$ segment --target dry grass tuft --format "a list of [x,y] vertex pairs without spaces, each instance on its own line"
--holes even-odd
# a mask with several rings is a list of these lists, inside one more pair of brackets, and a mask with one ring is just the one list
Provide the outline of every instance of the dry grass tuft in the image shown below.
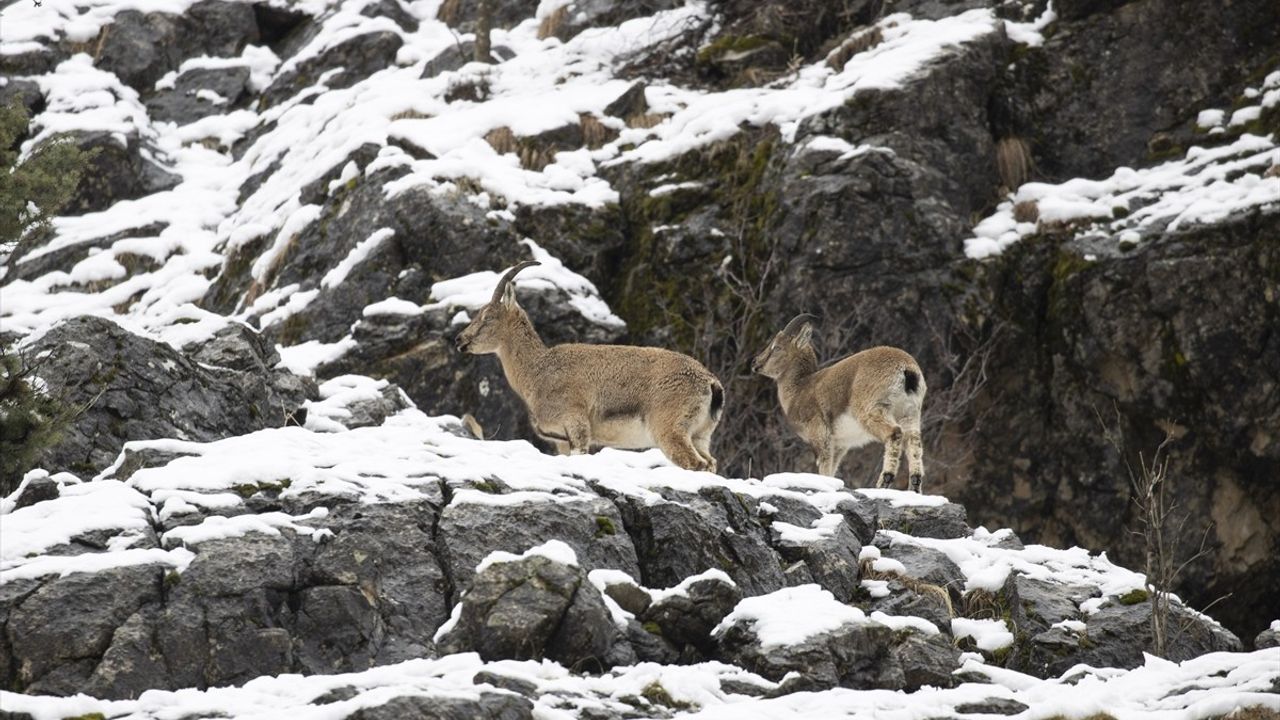
[[869,30],[854,35],[843,43],[827,57],[826,64],[832,69],[838,72],[842,70],[847,63],[853,56],[877,46],[884,41],[882,30],[878,27],[874,27]]
[[1016,203],[1013,208],[1013,216],[1016,222],[1023,223],[1036,223],[1039,219],[1039,212],[1037,203],[1033,200],[1025,200]]
[[637,113],[626,118],[626,123],[629,128],[635,128],[646,129],[654,127],[664,121],[667,115],[658,113]]
[[1002,184],[1008,191],[1012,191],[1030,179],[1034,170],[1034,165],[1029,145],[1024,139],[1017,137],[1008,137],[996,142],[995,153],[998,173]]
[[484,138],[498,154],[518,153],[519,149],[519,144],[513,132],[509,127],[504,126],[495,129],[486,134]]
[[461,0],[444,0],[437,13],[437,19],[442,22],[451,27],[455,25],[459,18],[461,6]]
[[905,587],[915,593],[928,596],[933,596],[943,603],[951,617],[957,616],[949,592],[941,586],[925,582],[913,577],[890,571],[878,571],[874,569],[874,559],[862,559],[860,563],[860,578],[870,580],[897,581]]
[[613,135],[612,131],[593,115],[585,114],[580,114],[580,122],[584,144],[591,149],[597,149],[609,141]]
[[390,120],[417,119],[426,119],[434,116],[418,111],[414,109],[408,109],[396,113],[390,116]]
[[560,7],[542,20],[539,25],[537,33],[537,39],[546,39],[558,35],[562,28],[568,16],[568,4]]
[[1263,177],[1266,178],[1280,177],[1280,164],[1273,164],[1263,173]]

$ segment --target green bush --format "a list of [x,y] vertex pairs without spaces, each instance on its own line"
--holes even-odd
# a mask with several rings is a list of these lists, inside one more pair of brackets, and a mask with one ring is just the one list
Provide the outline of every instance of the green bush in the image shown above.
[[24,105],[16,101],[0,108],[0,197],[0,254],[8,254],[30,232],[42,227],[71,201],[90,155],[64,138],[54,138],[41,144],[20,161],[19,143],[28,135],[30,119]]
[[0,345],[0,495],[7,495],[15,490],[25,472],[35,466],[43,450],[57,441],[70,416],[62,402],[48,394],[33,381],[33,368],[26,357],[7,344]]

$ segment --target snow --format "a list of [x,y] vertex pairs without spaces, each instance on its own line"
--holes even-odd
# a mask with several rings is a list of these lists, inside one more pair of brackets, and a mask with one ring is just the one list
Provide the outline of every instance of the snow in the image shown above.
[[415,303],[395,297],[390,297],[380,301],[366,306],[362,311],[362,317],[369,317],[383,315],[415,316],[424,313],[424,308]]
[[780,590],[764,595],[744,599],[713,629],[713,635],[722,635],[729,627],[744,622],[752,624],[752,630],[763,649],[799,644],[811,637],[836,630],[848,623],[862,622],[867,618],[861,610],[841,603],[828,591],[815,584],[805,584]]
[[306,514],[294,516],[281,512],[270,512],[227,517],[213,516],[206,518],[198,524],[178,527],[163,534],[162,539],[165,545],[189,547],[213,540],[240,537],[252,532],[278,536],[281,528],[287,528],[300,535],[312,535],[317,529],[298,524],[299,521],[328,517],[328,508],[319,507]]
[[291,346],[276,346],[281,358],[277,366],[300,375],[313,375],[318,366],[338,359],[357,346],[355,340],[349,336],[331,344],[313,340]]
[[953,618],[951,622],[952,635],[957,638],[972,638],[979,649],[989,652],[993,652],[1012,645],[1014,641],[1014,636],[1004,621],[999,619],[981,619]]
[[810,528],[804,528],[781,521],[772,522],[772,528],[778,532],[782,543],[790,545],[808,545],[832,537],[844,521],[843,516],[838,514],[827,514],[811,522]]
[[534,557],[543,557],[562,564],[576,567],[579,565],[576,554],[570,546],[562,541],[554,539],[530,548],[520,555],[502,551],[495,551],[486,556],[476,567],[474,571],[478,574],[494,564],[515,562]]
[[74,537],[101,530],[118,530],[125,533],[138,534],[150,529],[151,504],[142,493],[117,481],[104,481],[90,483],[63,485],[58,502],[43,502],[5,513],[0,524],[0,572],[26,564],[29,556],[42,554],[52,548],[69,543]]
[[[587,320],[603,326],[621,329],[626,324],[611,312],[600,296],[594,284],[584,277],[570,270],[531,239],[526,238],[521,242],[528,248],[533,260],[542,264],[527,268],[514,278],[515,287],[538,291],[560,291],[568,294],[568,304]],[[503,272],[482,271],[434,283],[431,290],[431,302],[424,307],[460,308],[471,311],[478,310],[490,301]]]
[[[369,237],[359,243],[336,265],[328,271],[322,279],[320,285],[324,288],[330,288],[335,287],[343,282],[351,271],[364,260],[386,240],[395,235],[395,231],[390,228],[380,228],[372,233]],[[355,167],[350,162],[349,167]]]

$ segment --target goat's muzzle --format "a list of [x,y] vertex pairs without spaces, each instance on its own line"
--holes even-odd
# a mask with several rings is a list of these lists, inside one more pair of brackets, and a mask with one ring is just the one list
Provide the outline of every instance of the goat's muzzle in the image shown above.
[[461,353],[465,353],[470,345],[470,341],[464,337],[462,333],[459,333],[454,340],[454,345],[456,350]]

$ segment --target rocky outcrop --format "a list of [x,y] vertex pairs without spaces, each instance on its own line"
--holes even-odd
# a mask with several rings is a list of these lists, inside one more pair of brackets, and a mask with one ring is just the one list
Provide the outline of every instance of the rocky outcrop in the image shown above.
[[232,322],[188,355],[168,345],[136,335],[109,320],[87,316],[63,322],[31,345],[28,352],[37,368],[36,374],[58,392],[59,401],[76,412],[58,441],[45,450],[40,464],[88,474],[100,471],[110,465],[129,439],[170,437],[206,441],[301,421],[298,412],[305,400],[315,396],[314,382],[274,368],[280,356],[252,330]]

